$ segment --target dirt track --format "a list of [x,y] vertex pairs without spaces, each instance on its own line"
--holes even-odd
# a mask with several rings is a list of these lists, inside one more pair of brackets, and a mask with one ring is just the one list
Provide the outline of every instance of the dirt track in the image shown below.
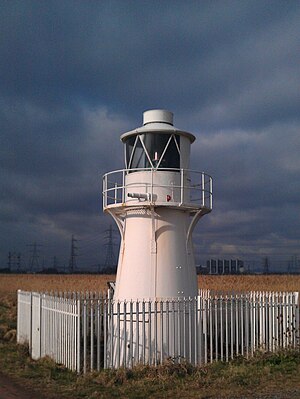
[[38,396],[27,391],[23,387],[19,385],[8,377],[0,372],[0,399],[43,399],[40,395]]

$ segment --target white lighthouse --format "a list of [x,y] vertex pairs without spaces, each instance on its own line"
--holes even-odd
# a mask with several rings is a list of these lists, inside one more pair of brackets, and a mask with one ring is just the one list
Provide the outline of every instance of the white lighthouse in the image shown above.
[[194,135],[173,126],[173,113],[160,109],[143,112],[143,126],[122,134],[121,139],[124,145],[125,155],[125,169],[106,173],[103,178],[103,209],[113,217],[119,228],[121,239],[114,299],[118,301],[145,300],[161,300],[174,298],[193,297],[197,295],[197,280],[193,250],[192,235],[195,226],[201,217],[212,210],[212,177],[202,172],[190,170],[190,147],[195,139]]

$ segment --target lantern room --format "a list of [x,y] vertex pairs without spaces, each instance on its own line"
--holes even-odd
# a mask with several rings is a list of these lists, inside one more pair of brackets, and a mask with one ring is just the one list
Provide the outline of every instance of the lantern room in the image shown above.
[[181,168],[188,169],[189,163],[190,144],[196,139],[192,134],[176,129],[173,125],[173,114],[165,110],[150,110],[143,113],[143,126],[123,134],[120,138],[125,145],[125,165],[127,169],[145,169],[149,168],[158,170],[163,169],[179,169]]

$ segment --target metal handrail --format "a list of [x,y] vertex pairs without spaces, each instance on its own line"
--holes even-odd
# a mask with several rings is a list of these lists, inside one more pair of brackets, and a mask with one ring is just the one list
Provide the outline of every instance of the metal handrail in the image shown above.
[[[173,190],[176,189],[180,191],[180,201],[175,205],[182,206],[187,206],[200,209],[201,208],[206,208],[209,212],[212,208],[212,177],[206,173],[190,169],[166,168],[155,169],[151,168],[138,168],[134,169],[120,169],[106,173],[103,177],[103,209],[113,206],[115,207],[120,205],[124,206],[125,203],[131,206],[137,205],[135,201],[134,205],[132,200],[125,198],[125,192],[130,186],[135,187],[146,187],[149,194],[148,200],[154,205],[153,201],[155,188],[169,188]],[[155,174],[162,172],[176,172],[180,173],[180,184],[173,185],[161,184],[157,184],[153,179]],[[151,180],[125,184],[125,176],[135,172],[151,172]],[[189,196],[188,200],[184,197],[188,189],[190,193],[195,192],[199,192],[200,198],[193,198],[191,194]],[[200,182],[196,184],[193,184],[191,176],[195,175],[200,176]],[[165,205],[174,206],[174,200],[169,204],[166,200]],[[191,179],[191,184],[186,184],[186,179]],[[198,206],[194,205],[197,201]],[[142,204],[147,203],[145,200]]]

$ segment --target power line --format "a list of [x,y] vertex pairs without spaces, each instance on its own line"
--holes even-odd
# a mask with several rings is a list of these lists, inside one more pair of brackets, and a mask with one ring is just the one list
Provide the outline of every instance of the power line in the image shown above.
[[10,251],[8,255],[8,264],[7,262],[8,270],[11,271],[15,271],[20,272],[20,271],[21,253],[12,252]]
[[76,252],[76,250],[79,248],[75,246],[75,244],[77,241],[74,236],[75,235],[72,235],[71,242],[71,250],[69,264],[69,269],[70,273],[73,273],[76,268],[76,258],[78,255]]
[[58,268],[58,263],[57,258],[55,255],[53,258],[53,270],[57,270]]
[[105,232],[108,235],[104,238],[108,241],[104,244],[107,248],[106,252],[106,256],[104,265],[105,269],[110,269],[114,272],[117,265],[116,258],[114,252],[114,248],[112,248],[116,245],[113,240],[113,234],[115,231],[113,230],[111,224],[109,228],[110,229],[105,230]]
[[269,274],[269,261],[268,257],[265,257],[263,260],[263,273],[265,274]]
[[30,250],[31,256],[30,258],[28,267],[31,272],[38,271],[39,271],[40,267],[39,262],[39,254],[38,247],[41,247],[42,245],[35,242],[32,244],[26,246],[31,247],[32,247],[32,250]]

